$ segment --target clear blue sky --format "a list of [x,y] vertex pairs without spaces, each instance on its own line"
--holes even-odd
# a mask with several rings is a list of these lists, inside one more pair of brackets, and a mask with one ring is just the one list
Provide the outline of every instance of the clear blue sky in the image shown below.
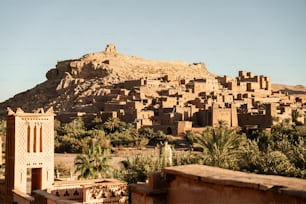
[[117,47],[118,52],[150,59],[167,60],[182,60],[190,63],[204,61],[211,72],[221,75],[236,76],[239,69],[251,71],[259,75],[267,75],[271,77],[273,83],[281,83],[295,85],[299,84],[306,85],[306,0],[167,0],[128,0],[54,0],[50,1],[32,0],[23,1],[11,0],[0,0],[0,102],[22,91],[32,88],[37,84],[46,80],[45,74],[49,69],[54,67],[58,60],[77,58],[89,52],[103,51],[107,43],[114,43]]

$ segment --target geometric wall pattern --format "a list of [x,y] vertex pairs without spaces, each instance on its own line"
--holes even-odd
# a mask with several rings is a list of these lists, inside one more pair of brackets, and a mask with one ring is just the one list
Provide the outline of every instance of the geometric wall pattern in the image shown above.
[[[47,189],[51,188],[54,181],[54,115],[52,107],[46,112],[42,109],[40,109],[34,113],[26,113],[19,108],[15,112],[8,108],[7,119],[6,155],[5,176],[6,200],[10,203],[12,203],[12,190],[14,189],[27,194],[27,176],[30,176],[32,190],[41,189]],[[32,172],[29,175],[28,172]]]

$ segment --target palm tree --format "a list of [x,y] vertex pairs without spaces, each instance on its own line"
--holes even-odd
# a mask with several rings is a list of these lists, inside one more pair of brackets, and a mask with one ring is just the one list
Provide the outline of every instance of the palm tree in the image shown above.
[[183,136],[186,141],[188,146],[189,146],[190,149],[194,149],[194,144],[196,143],[197,137],[198,137],[200,136],[196,133],[192,131],[186,131]]
[[196,137],[196,142],[199,147],[203,149],[204,157],[208,165],[216,166],[226,168],[237,168],[237,164],[241,152],[240,149],[242,147],[243,141],[244,136],[238,135],[232,130],[226,127],[224,123],[219,123],[219,127],[213,128],[209,127]]
[[121,123],[120,119],[116,117],[111,117],[113,118],[109,118],[104,124],[105,128],[111,133],[115,132],[115,130],[119,129],[121,124]]
[[227,128],[228,127],[228,123],[224,120],[218,120],[218,126],[216,127],[221,128]]
[[75,160],[76,169],[75,172],[79,172],[81,174],[77,177],[80,178],[90,178],[95,179],[105,177],[110,167],[108,163],[110,159],[109,152],[109,150],[101,147],[100,145],[96,144],[91,144],[89,148],[85,149],[84,153],[77,156]]

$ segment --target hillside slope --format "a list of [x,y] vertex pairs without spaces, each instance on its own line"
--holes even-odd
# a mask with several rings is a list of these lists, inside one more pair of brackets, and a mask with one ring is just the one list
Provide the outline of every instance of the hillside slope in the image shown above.
[[58,62],[55,68],[49,70],[46,74],[47,80],[31,89],[24,92],[20,93],[0,104],[0,118],[4,118],[6,114],[6,107],[14,108],[21,107],[24,111],[31,112],[41,107],[46,109],[52,106],[56,112],[82,111],[85,109],[90,112],[98,111],[92,104],[96,97],[103,96],[106,88],[119,86],[122,81],[144,78],[151,79],[169,75],[179,79],[190,79],[197,78],[214,77],[213,73],[209,73],[204,63],[193,64],[189,64],[185,62],[169,61],[160,61],[148,60],[133,56],[130,56],[118,53],[114,45],[107,45],[105,52],[100,52],[87,54],[78,59],[72,59]]

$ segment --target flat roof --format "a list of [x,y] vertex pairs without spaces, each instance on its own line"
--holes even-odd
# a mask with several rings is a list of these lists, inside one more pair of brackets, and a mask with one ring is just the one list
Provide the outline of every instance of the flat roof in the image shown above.
[[258,190],[267,191],[272,190],[284,194],[300,197],[306,200],[306,179],[302,179],[296,178],[279,176],[271,175],[263,175],[243,172],[202,165],[186,165],[182,166],[168,167],[162,170],[164,173],[169,174],[185,177],[190,179],[204,182],[237,187],[244,188],[250,188]]

